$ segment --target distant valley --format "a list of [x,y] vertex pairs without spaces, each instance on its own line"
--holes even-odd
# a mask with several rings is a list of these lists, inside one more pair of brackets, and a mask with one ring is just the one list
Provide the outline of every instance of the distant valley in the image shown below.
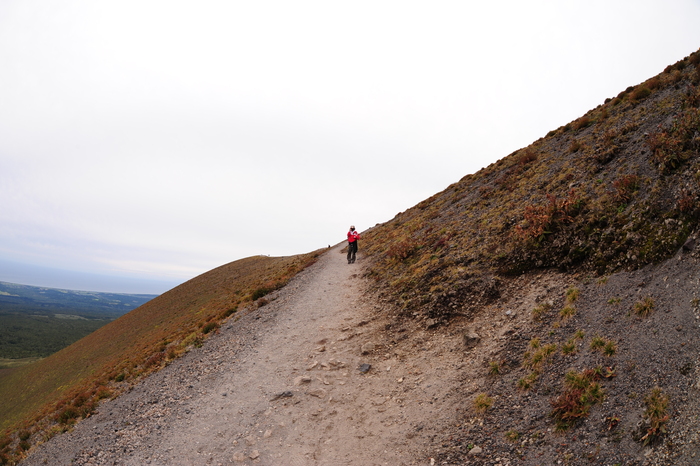
[[0,368],[12,366],[48,356],[82,338],[109,322],[153,299],[158,295],[144,294],[125,294],[67,290],[0,282]]

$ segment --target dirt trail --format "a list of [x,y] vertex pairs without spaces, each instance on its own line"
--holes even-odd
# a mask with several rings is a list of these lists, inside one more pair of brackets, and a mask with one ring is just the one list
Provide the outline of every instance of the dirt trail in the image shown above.
[[[408,356],[395,343],[380,340],[384,325],[376,304],[365,295],[366,284],[362,276],[362,256],[356,264],[348,265],[338,245],[271,298],[271,303],[231,320],[201,348],[195,349],[117,399],[102,404],[97,414],[79,424],[72,432],[55,437],[32,452],[23,465],[51,464],[188,465],[208,464],[309,465],[375,465],[430,464],[430,452],[426,446],[436,433],[428,431],[444,419],[447,423],[454,415],[449,392],[457,381],[446,380],[449,367],[460,363],[459,338],[437,344],[414,334],[411,339],[421,357]],[[365,374],[360,369],[364,363],[371,366]]]

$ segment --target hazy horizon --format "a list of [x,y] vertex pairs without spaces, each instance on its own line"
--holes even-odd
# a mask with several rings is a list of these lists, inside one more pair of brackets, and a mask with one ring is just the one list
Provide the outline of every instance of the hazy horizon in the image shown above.
[[30,264],[24,264],[0,259],[0,282],[6,282],[23,285],[79,291],[106,292],[114,293],[159,295],[182,283],[175,281],[149,280],[130,277],[114,276],[58,269]]

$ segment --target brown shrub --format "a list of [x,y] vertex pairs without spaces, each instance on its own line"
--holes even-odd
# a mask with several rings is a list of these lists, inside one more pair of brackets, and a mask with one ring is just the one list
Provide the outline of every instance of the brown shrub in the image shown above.
[[589,116],[585,115],[577,120],[573,123],[573,128],[576,130],[580,130],[585,128],[591,125],[593,122]]
[[695,208],[696,201],[695,200],[695,196],[684,190],[681,197],[677,203],[677,207],[680,212],[685,214],[689,214],[693,212]]
[[392,244],[389,248],[387,252],[388,257],[393,260],[398,261],[403,261],[407,259],[413,255],[417,250],[417,245],[413,242],[408,240],[404,240],[397,243]]
[[664,129],[660,128],[655,132],[649,135],[647,143],[653,155],[653,159],[658,163],[662,169],[669,171],[679,167],[700,150],[700,109],[696,108],[689,108],[677,115],[669,129]]
[[652,92],[650,88],[646,86],[642,85],[634,89],[635,90],[630,93],[630,98],[635,101],[638,101],[643,99],[649,96]]
[[157,352],[149,357],[145,362],[144,365],[147,368],[154,366],[160,365],[160,364],[165,358],[165,353],[163,352]]
[[568,223],[572,222],[582,203],[582,199],[577,194],[573,188],[568,194],[566,198],[561,199],[549,194],[547,196],[548,204],[544,205],[527,205],[523,215],[525,223],[515,226],[515,233],[518,239],[528,241],[534,240],[540,242],[557,224]]
[[530,148],[527,148],[519,155],[518,162],[521,165],[526,165],[537,160],[538,156],[537,152]]
[[631,198],[632,194],[639,189],[640,181],[639,176],[632,174],[628,175],[625,175],[617,179],[612,183],[615,190],[614,197],[618,202],[627,203]]

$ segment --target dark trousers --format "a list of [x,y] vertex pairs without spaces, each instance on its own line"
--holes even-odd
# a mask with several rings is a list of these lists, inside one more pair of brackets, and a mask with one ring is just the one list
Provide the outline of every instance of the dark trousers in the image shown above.
[[356,239],[356,241],[348,243],[348,250],[347,257],[348,263],[352,263],[355,262],[356,256],[356,254],[358,250],[358,242]]

